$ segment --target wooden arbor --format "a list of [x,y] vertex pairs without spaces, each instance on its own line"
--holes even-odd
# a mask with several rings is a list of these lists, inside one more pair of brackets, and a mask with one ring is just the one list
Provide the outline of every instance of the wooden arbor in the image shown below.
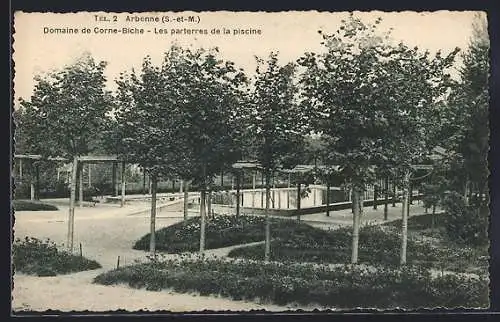
[[[123,207],[125,203],[125,161],[120,160],[115,156],[75,156],[72,161],[72,171],[70,193],[67,244],[69,250],[73,252],[74,230],[74,218],[76,194],[76,182],[78,177],[80,177],[80,187],[79,191],[80,203],[80,207],[83,207],[83,186],[82,182],[83,178],[82,174],[83,164],[108,163],[113,163],[113,168],[116,168],[117,163],[122,163],[121,172],[121,199],[120,206]],[[37,160],[57,162],[69,162],[68,158],[54,157],[45,158],[40,155],[14,155],[15,159],[19,161],[19,173],[22,178],[22,167],[23,160]]]
[[[250,169],[254,170],[257,169],[261,171],[262,167],[259,162],[253,161],[238,161],[231,166],[235,170],[236,174],[236,216],[240,216],[240,200],[241,192],[240,194],[241,186],[241,176],[244,170],[246,169]],[[255,177],[253,180],[253,185],[255,189]]]
[[[39,161],[62,162],[68,161],[64,158],[56,157],[52,158],[44,158],[40,155],[24,154],[15,154],[14,157],[18,164],[18,175],[20,180],[23,180],[24,173],[23,172],[23,165],[27,162],[33,163],[34,162]],[[32,200],[38,199],[39,195],[39,168],[38,163],[35,167],[35,180],[32,180],[30,186],[31,184],[30,191],[31,189],[30,198]]]

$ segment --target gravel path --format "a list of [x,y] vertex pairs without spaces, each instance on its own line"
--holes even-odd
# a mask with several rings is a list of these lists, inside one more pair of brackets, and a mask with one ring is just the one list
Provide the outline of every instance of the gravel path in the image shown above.
[[[168,310],[177,312],[209,310],[229,310],[242,311],[255,310],[282,311],[294,308],[238,301],[215,297],[199,296],[195,294],[183,294],[165,291],[158,292],[133,289],[124,285],[108,286],[92,284],[92,279],[100,273],[115,268],[117,257],[120,256],[121,265],[131,264],[136,260],[144,260],[147,253],[131,249],[133,243],[149,231],[149,216],[141,215],[128,216],[127,214],[138,210],[131,206],[124,208],[95,206],[91,208],[77,208],[75,214],[75,245],[82,244],[83,256],[96,260],[104,267],[102,269],[52,277],[40,277],[15,274],[14,278],[12,310],[17,312],[22,310],[43,311],[50,309],[64,311],[105,311],[122,309],[130,311],[143,310]],[[66,239],[67,223],[67,208],[61,205],[59,211],[26,212],[22,211],[15,214],[15,237],[33,236],[42,239],[49,238],[57,243],[64,243]],[[170,225],[183,219],[179,213],[162,210],[157,217],[157,229]],[[227,248],[211,252],[216,255],[222,255],[231,249]]]

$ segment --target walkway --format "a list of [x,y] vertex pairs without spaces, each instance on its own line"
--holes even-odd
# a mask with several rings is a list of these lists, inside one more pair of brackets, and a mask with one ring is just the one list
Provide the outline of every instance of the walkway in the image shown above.
[[[169,310],[179,312],[201,310],[242,310],[263,309],[271,311],[282,311],[294,308],[266,305],[244,301],[234,301],[222,298],[201,296],[194,294],[182,294],[165,291],[159,292],[133,289],[123,285],[113,286],[106,286],[91,284],[92,279],[102,272],[115,268],[118,256],[122,265],[128,265],[138,260],[145,260],[147,252],[132,250],[133,243],[149,231],[149,215],[137,213],[144,210],[138,205],[128,205],[124,207],[98,205],[94,207],[75,208],[75,245],[82,244],[83,255],[99,262],[103,267],[102,269],[52,277],[39,277],[15,274],[12,306],[14,310],[28,310],[43,311],[49,309],[65,311],[77,310],[104,311],[121,309],[130,310]],[[33,236],[42,239],[50,238],[58,244],[66,242],[68,207],[60,206],[60,211],[40,211],[36,212],[20,211],[15,214],[16,220],[14,230],[15,237]],[[163,210],[157,216],[157,230],[182,220],[182,214]]]
[[[232,301],[227,299],[169,292],[152,292],[144,290],[135,290],[122,285],[114,286],[91,285],[92,279],[100,273],[116,267],[118,255],[122,266],[146,259],[147,252],[132,250],[133,243],[149,231],[149,202],[133,202],[120,209],[119,205],[98,204],[94,207],[75,208],[75,231],[74,242],[78,250],[81,243],[84,256],[98,261],[103,267],[102,269],[54,277],[38,277],[16,274],[14,278],[13,309],[45,310],[50,309],[65,311],[78,310],[105,311],[119,309],[132,310],[158,310],[187,311],[208,309],[213,310],[240,310],[263,309],[271,311],[280,311],[296,308],[261,304],[242,301]],[[14,233],[16,237],[32,236],[42,239],[49,238],[59,244],[66,243],[68,207],[59,199],[59,211],[16,211]],[[326,217],[324,213],[301,216],[303,220],[319,227],[326,228],[338,225],[348,225],[352,220],[350,210],[331,212],[331,217]],[[183,217],[182,210],[178,210],[178,205],[166,203],[159,205],[156,224],[157,229],[179,222]],[[373,211],[365,207],[364,223],[383,218],[383,207]],[[206,252],[215,256],[223,256],[239,245]],[[397,207],[389,207],[389,218],[393,220],[399,218],[401,209],[399,204]],[[412,213],[424,212],[418,206],[414,206]],[[194,209],[189,216],[199,215]]]

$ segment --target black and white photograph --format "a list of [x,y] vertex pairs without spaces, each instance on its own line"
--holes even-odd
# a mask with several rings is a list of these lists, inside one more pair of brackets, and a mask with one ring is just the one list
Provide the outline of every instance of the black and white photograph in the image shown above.
[[486,309],[490,307],[489,245],[490,196],[488,183],[490,43],[487,14],[481,11],[404,11],[314,11],[250,12],[224,11],[120,12],[15,12],[13,16],[13,147],[11,175],[14,182],[12,198],[12,315],[30,312],[197,312],[293,312],[370,310],[410,312],[420,310]]

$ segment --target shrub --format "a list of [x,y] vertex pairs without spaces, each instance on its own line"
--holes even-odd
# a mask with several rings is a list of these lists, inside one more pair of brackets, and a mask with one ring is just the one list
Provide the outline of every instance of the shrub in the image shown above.
[[55,211],[59,209],[56,206],[44,203],[38,201],[22,200],[13,200],[12,202],[14,210],[17,211]]
[[56,244],[48,239],[44,241],[31,237],[27,237],[23,240],[18,238],[13,245],[13,263],[16,271],[32,275],[45,276],[55,276],[55,275],[94,269],[101,268],[101,265],[95,261],[63,251],[58,250]]
[[128,283],[133,287],[143,287],[156,290],[171,289],[180,292],[199,292],[203,295],[219,295],[236,299],[257,300],[279,304],[297,303],[304,305],[312,304],[338,308],[389,308],[402,307],[409,309],[424,307],[430,308],[439,307],[485,307],[488,303],[488,281],[482,278],[475,278],[453,275],[433,278],[427,270],[414,267],[394,270],[383,268],[374,268],[347,265],[335,266],[304,264],[287,264],[275,262],[264,263],[260,261],[208,259],[198,259],[194,258],[141,264],[125,267],[101,274],[95,278],[93,282],[108,285],[118,283]]
[[466,205],[463,196],[455,192],[448,194],[444,201],[444,208],[448,215],[446,218],[445,227],[448,237],[458,243],[466,245],[484,245],[488,243],[488,220],[489,210],[487,206],[471,205]]

